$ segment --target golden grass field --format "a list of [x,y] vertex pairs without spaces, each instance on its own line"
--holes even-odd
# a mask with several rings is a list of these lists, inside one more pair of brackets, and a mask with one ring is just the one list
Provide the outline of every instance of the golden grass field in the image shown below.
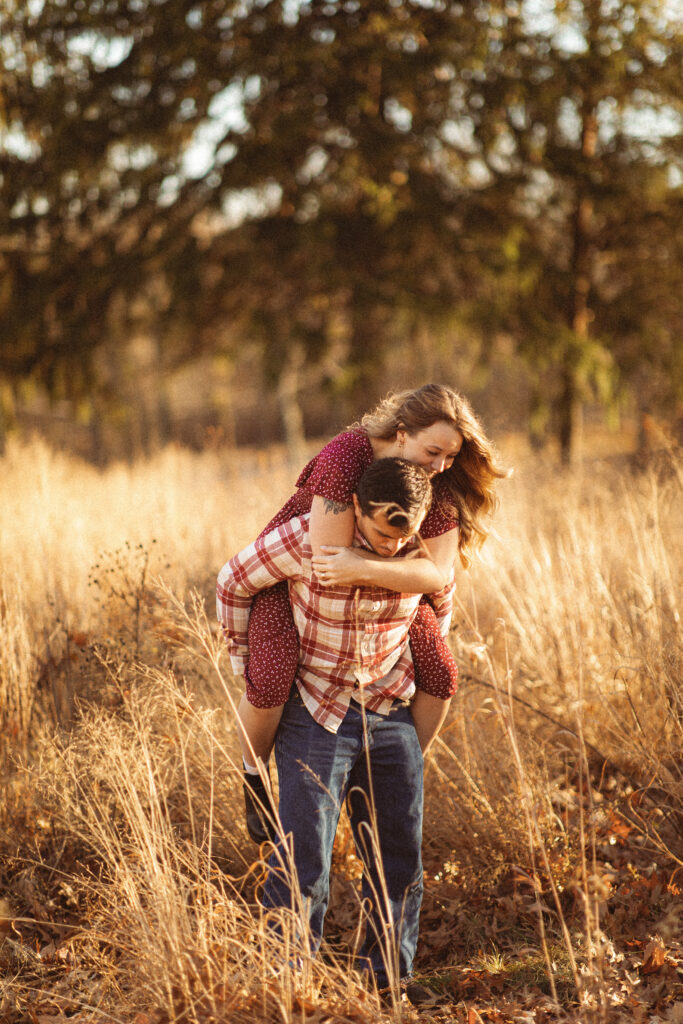
[[337,839],[325,954],[290,971],[288,950],[265,929],[256,902],[265,871],[243,825],[234,710],[240,692],[216,630],[213,597],[216,572],[231,554],[251,540],[291,490],[296,474],[279,453],[165,450],[149,461],[97,470],[36,441],[11,441],[0,463],[0,785],[0,1020],[1,1024],[279,1022],[334,1024],[417,1019],[468,1024],[534,1024],[551,1021],[683,1024],[683,714],[680,596],[683,539],[682,462],[671,445],[634,469],[626,458],[594,459],[570,474],[549,460],[503,451],[516,472],[499,487],[500,507],[480,562],[460,574],[451,643],[461,666],[461,688],[426,766],[425,892],[416,975],[434,991],[434,1005],[418,1011],[396,1000],[381,1004],[350,965],[359,932],[358,865],[344,821]]

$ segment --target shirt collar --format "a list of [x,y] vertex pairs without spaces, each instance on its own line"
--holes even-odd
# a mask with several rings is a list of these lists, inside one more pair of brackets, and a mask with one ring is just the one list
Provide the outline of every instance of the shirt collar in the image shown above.
[[354,546],[363,548],[366,550],[372,551],[374,550],[370,544],[360,531],[356,523],[354,526]]

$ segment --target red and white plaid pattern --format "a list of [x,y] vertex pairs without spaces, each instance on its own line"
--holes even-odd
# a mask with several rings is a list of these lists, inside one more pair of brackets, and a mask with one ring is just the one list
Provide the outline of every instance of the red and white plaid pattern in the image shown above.
[[[288,580],[291,605],[300,640],[300,657],[297,682],[303,700],[314,719],[327,730],[336,733],[353,698],[370,710],[387,715],[394,699],[408,700],[414,693],[414,671],[407,635],[420,600],[420,595],[399,593],[375,587],[322,588],[311,567],[311,550],[307,515],[286,522],[233,557],[219,572],[217,587],[217,613],[227,640],[234,672],[243,675],[248,662],[247,629],[252,596],[282,580]],[[453,586],[431,596],[442,629],[446,630],[451,611]]]

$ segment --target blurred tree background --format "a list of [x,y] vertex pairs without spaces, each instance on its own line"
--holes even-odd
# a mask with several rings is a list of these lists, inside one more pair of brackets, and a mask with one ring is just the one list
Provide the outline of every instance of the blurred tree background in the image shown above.
[[527,432],[539,446],[553,439],[566,463],[580,459],[583,410],[631,408],[675,418],[683,396],[683,201],[683,10],[680,0],[325,0],[5,0],[0,19],[0,439],[24,409],[49,401],[83,427],[92,456],[134,455],[175,436],[201,444],[210,426],[231,441],[263,444],[283,435],[294,454],[304,433],[324,434],[342,427],[386,389],[440,378],[468,392],[489,422]]

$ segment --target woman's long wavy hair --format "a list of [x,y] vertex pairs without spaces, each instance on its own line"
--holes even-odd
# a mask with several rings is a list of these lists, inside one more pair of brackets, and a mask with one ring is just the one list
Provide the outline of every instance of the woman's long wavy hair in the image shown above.
[[462,564],[466,567],[470,564],[469,552],[480,547],[488,535],[486,521],[497,505],[494,489],[495,482],[510,475],[497,461],[492,445],[466,399],[448,386],[436,384],[428,384],[414,390],[391,393],[350,428],[364,430],[370,437],[389,440],[395,437],[398,430],[403,429],[411,436],[439,421],[447,421],[463,435],[463,444],[451,467],[438,476],[446,483],[451,506],[448,512],[455,512],[459,521],[459,553]]

